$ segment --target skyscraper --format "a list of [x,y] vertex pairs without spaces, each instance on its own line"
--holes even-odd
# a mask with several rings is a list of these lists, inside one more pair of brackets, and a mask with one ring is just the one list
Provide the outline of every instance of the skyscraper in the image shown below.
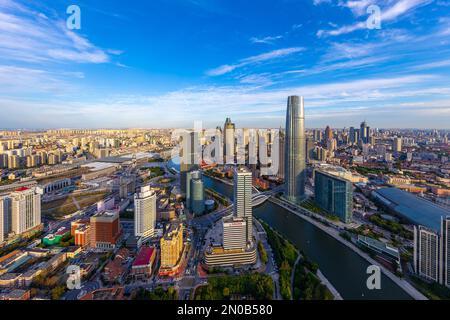
[[186,197],[187,183],[187,173],[198,168],[198,164],[196,160],[196,146],[199,141],[197,132],[189,132],[182,138],[187,140],[183,142],[182,155],[180,158],[180,188],[182,196]]
[[36,188],[29,188],[23,187],[10,194],[11,200],[11,211],[12,221],[11,228],[14,233],[18,235],[31,230],[41,224],[41,195],[36,192]]
[[226,120],[224,126],[224,155],[223,153],[224,159],[224,163],[234,163],[235,147],[235,124],[231,122],[231,118],[226,118]]
[[369,143],[370,129],[367,125],[365,121],[363,121],[360,126],[360,139],[362,143]]
[[402,138],[400,137],[394,137],[393,144],[393,151],[396,152],[401,152],[402,150]]
[[234,172],[234,216],[238,218],[242,218],[246,223],[247,228],[246,233],[246,241],[252,243],[252,230],[253,226],[252,221],[252,173],[245,168],[241,167],[242,168],[236,168]]
[[145,238],[153,236],[155,227],[156,219],[156,194],[151,190],[150,186],[145,186],[141,188],[140,192],[135,194],[134,198],[135,214],[134,218],[135,226],[135,237],[143,237]]
[[432,230],[422,226],[415,227],[414,228],[414,244],[415,242],[414,251],[414,264],[415,270],[420,276],[432,281],[439,282],[439,237],[438,233]]
[[279,139],[279,163],[278,178],[283,179],[285,179],[285,134],[280,128]]
[[203,184],[201,173],[200,171],[191,172],[190,186],[189,190],[189,194],[190,208],[195,215],[200,215],[204,213],[205,209],[204,182]]
[[285,150],[286,153],[285,160],[285,195],[288,200],[294,202],[299,202],[304,198],[305,190],[306,149],[305,142],[304,107],[304,101],[303,97],[295,96],[289,96],[287,106],[286,127]]
[[355,127],[354,129],[354,127],[350,127],[349,132],[349,143],[356,143]]
[[329,140],[333,139],[333,132],[332,130],[328,125],[325,130],[325,141],[329,141]]

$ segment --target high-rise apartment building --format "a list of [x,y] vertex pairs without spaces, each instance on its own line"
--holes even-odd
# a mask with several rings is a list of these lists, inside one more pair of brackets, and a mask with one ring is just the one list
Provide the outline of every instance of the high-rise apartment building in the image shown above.
[[11,230],[17,235],[21,234],[41,225],[41,195],[37,193],[36,188],[31,188],[23,187],[10,194],[11,202]]
[[432,281],[439,282],[439,254],[440,250],[439,243],[439,235],[437,232],[422,226],[414,227],[414,265],[417,274],[424,278]]
[[338,216],[341,221],[345,223],[351,222],[353,205],[352,183],[344,178],[334,175],[324,171],[315,170],[314,174],[315,186],[315,200],[317,205],[330,214]]
[[253,236],[252,209],[252,173],[246,169],[242,167],[235,169],[234,174],[234,216],[243,219],[246,223],[246,240],[248,243],[252,243]]
[[402,138],[400,137],[394,137],[393,144],[393,151],[396,152],[401,152],[402,150]]
[[145,186],[140,189],[140,192],[136,193],[134,197],[134,202],[135,212],[134,216],[135,230],[135,236],[144,238],[151,237],[154,235],[155,226],[156,222],[156,193],[151,190],[150,186]]
[[440,229],[437,230],[419,225],[414,227],[414,269],[417,274],[427,280],[439,283],[450,288],[450,216],[442,216],[441,219]]
[[304,121],[305,117],[304,110],[304,101],[303,97],[295,96],[290,96],[288,99],[286,120],[285,169],[285,196],[289,201],[298,202],[304,198],[305,192],[305,175],[306,165],[305,126]]

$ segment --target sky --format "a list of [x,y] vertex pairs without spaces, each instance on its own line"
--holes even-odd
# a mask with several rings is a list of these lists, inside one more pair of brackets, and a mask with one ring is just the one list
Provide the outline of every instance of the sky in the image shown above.
[[[231,0],[174,0],[130,1],[114,0],[0,0],[0,128],[42,129],[47,128],[160,128],[193,127],[195,121],[202,121],[204,127],[221,126],[228,116],[240,127],[284,127],[287,96],[301,95],[305,97],[306,125],[311,128],[330,126],[334,128],[357,126],[365,119],[372,128],[431,128],[450,129],[450,0],[263,0],[253,1]],[[68,29],[66,21],[71,16],[66,10],[71,4],[80,7],[81,29]],[[374,28],[373,21],[379,21],[379,28]]]

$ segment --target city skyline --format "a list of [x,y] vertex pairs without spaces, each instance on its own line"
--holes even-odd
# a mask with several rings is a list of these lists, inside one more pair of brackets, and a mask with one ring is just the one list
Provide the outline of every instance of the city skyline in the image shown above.
[[6,129],[23,128],[163,128],[190,127],[195,120],[203,120],[206,126],[214,127],[230,116],[238,127],[281,127],[284,122],[285,96],[305,95],[307,121],[306,128],[355,126],[366,118],[373,128],[426,128],[447,129],[450,116],[450,100],[449,83],[450,53],[447,47],[450,34],[449,1],[403,0],[397,2],[382,0],[372,1],[381,8],[381,30],[364,28],[367,17],[367,1],[332,1],[310,0],[298,3],[263,1],[257,5],[218,1],[176,1],[170,4],[157,1],[126,6],[117,1],[111,1],[103,8],[82,1],[77,3],[81,10],[81,30],[68,30],[66,25],[68,1],[44,1],[30,4],[24,1],[4,0],[0,2],[0,14],[7,23],[1,24],[0,53],[0,88],[1,127]]

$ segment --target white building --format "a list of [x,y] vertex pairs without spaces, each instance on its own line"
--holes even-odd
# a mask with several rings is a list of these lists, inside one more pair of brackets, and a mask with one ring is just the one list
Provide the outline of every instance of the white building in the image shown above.
[[247,230],[246,233],[246,238],[247,242],[252,242],[252,230],[253,226],[252,221],[252,173],[246,169],[241,167],[242,168],[236,168],[234,174],[234,216],[237,218],[241,218],[245,221]]
[[156,220],[156,196],[155,192],[151,190],[150,186],[145,186],[141,188],[140,192],[135,194],[134,198],[135,214],[135,236],[140,237],[150,237],[154,235]]
[[242,218],[237,218],[231,217],[233,218],[223,219],[223,246],[225,250],[233,250],[240,249],[244,250],[246,247],[246,223]]
[[10,194],[11,202],[12,221],[11,228],[13,232],[17,235],[28,231],[40,225],[41,223],[41,195],[36,192],[36,188],[29,188],[23,187],[14,192]]
[[437,282],[439,281],[439,235],[435,232],[429,229],[422,226],[417,226],[419,227],[414,227],[414,236],[415,244],[414,248],[415,266],[416,273],[422,277],[429,280]]

